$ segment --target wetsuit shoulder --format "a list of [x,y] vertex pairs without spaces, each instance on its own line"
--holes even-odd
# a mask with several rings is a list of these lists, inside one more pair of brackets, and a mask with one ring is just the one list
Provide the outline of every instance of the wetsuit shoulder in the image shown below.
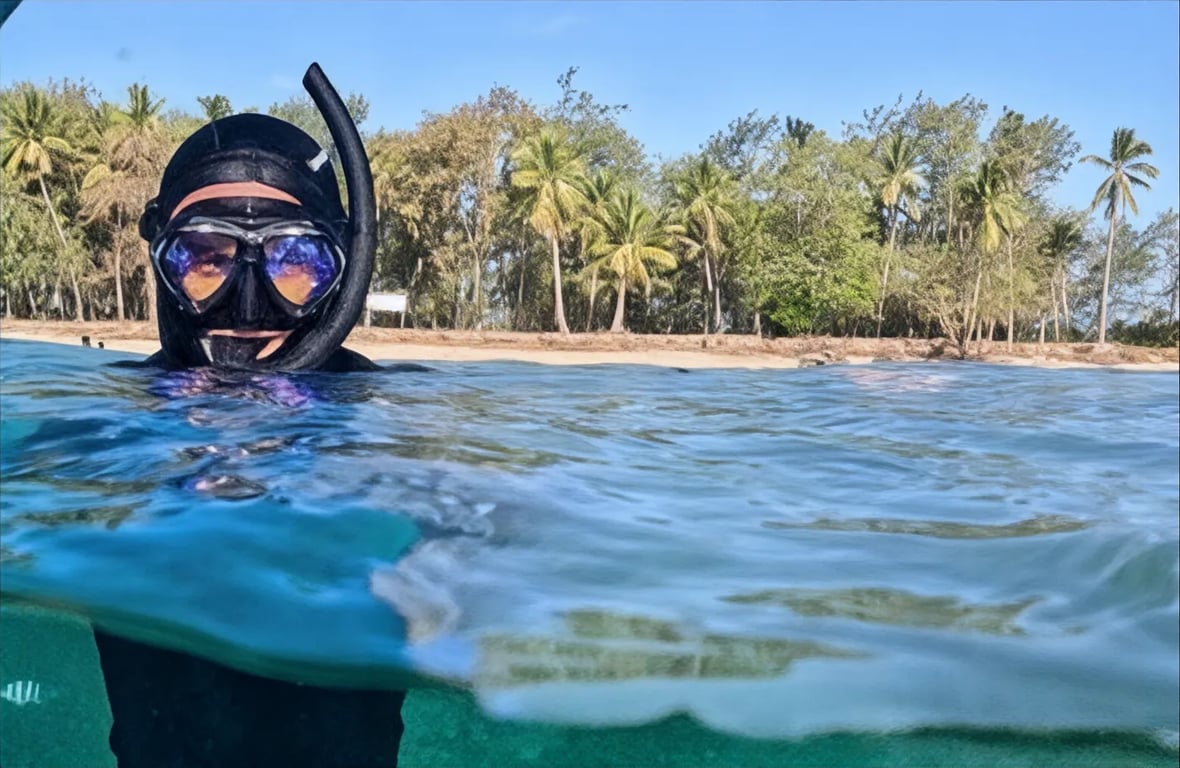
[[382,367],[374,363],[366,357],[349,349],[341,347],[334,352],[323,365],[319,367],[319,371],[332,372],[381,371]]
[[106,364],[112,367],[127,368],[168,368],[169,364],[164,352],[161,350],[142,360],[120,360]]
[[363,355],[342,347],[333,354],[319,370],[327,372],[354,372],[359,371],[382,372],[422,372],[434,370],[428,367],[414,363],[398,363],[384,366],[376,364]]

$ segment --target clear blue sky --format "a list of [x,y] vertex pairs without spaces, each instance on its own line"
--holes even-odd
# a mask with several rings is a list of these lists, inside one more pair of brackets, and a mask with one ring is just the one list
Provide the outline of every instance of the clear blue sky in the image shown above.
[[[864,109],[921,91],[943,103],[970,92],[991,107],[985,133],[1005,104],[1034,118],[1047,113],[1069,124],[1086,152],[1106,156],[1114,127],[1129,126],[1153,146],[1161,176],[1150,193],[1141,193],[1140,227],[1157,211],[1179,206],[1180,2],[1165,0],[1106,2],[565,2],[406,2],[368,1],[206,2],[167,0],[129,2],[26,0],[0,29],[0,83],[84,77],[110,99],[122,101],[131,82],[145,82],[171,106],[199,114],[196,96],[224,92],[236,108],[268,106],[302,90],[298,82],[309,62],[317,59],[341,92],[358,91],[373,105],[365,130],[412,128],[424,111],[443,111],[504,84],[540,105],[554,102],[559,92],[554,80],[570,66],[580,67],[574,83],[604,102],[631,105],[621,122],[652,154],[670,157],[695,150],[714,132],[750,110],[799,116],[839,137],[842,121],[858,120]],[[1099,168],[1076,165],[1053,194],[1059,204],[1085,207],[1101,178]]]

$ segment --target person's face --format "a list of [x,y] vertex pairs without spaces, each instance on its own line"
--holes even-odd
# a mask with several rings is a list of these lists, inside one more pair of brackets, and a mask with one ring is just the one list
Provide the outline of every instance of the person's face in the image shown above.
[[270,358],[308,325],[305,309],[324,297],[335,283],[343,266],[340,248],[314,230],[295,221],[300,201],[283,191],[255,182],[216,184],[195,191],[180,202],[170,214],[169,222],[178,232],[165,238],[160,259],[163,275],[170,288],[194,311],[196,337],[210,363],[220,366],[246,368]]

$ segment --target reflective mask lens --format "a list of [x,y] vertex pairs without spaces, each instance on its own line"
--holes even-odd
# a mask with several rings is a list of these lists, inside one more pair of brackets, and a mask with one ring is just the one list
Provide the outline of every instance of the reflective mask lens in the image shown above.
[[[277,225],[257,231],[242,230],[227,223],[210,224],[206,222],[192,228],[181,229],[168,238],[159,260],[161,272],[174,292],[188,300],[199,314],[230,279],[239,260],[250,251],[261,257],[266,276],[277,295],[291,306],[287,309],[294,315],[313,306],[328,293],[338,280],[343,264],[341,253],[327,237],[302,225]],[[260,253],[250,249],[261,245]]]
[[188,297],[199,310],[202,302],[206,301],[222,286],[232,270],[239,245],[238,240],[226,235],[208,232],[186,231],[180,233],[173,239],[160,260],[160,265],[166,279]]
[[265,242],[266,272],[272,284],[281,296],[292,304],[302,307],[319,300],[333,284],[338,272],[338,266],[331,244],[322,237],[307,235],[285,235],[271,238]]

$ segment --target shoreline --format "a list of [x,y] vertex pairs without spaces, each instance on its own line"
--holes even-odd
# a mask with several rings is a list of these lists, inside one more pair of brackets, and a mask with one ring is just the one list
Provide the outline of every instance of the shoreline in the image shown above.
[[[344,345],[376,361],[405,362],[434,362],[512,361],[556,365],[632,364],[682,368],[784,369],[830,364],[862,365],[877,362],[958,362],[953,346],[941,339],[872,339],[819,336],[772,339],[743,335],[666,335],[574,333],[564,337],[557,333],[431,330],[356,327]],[[1110,368],[1124,370],[1180,373],[1180,349],[1082,343],[1017,343],[1010,350],[1004,342],[986,342],[972,346],[968,361],[1047,368]],[[0,324],[0,338],[81,346],[81,336],[89,335],[94,346],[103,341],[105,349],[148,356],[159,349],[156,325],[144,322],[2,320]]]

